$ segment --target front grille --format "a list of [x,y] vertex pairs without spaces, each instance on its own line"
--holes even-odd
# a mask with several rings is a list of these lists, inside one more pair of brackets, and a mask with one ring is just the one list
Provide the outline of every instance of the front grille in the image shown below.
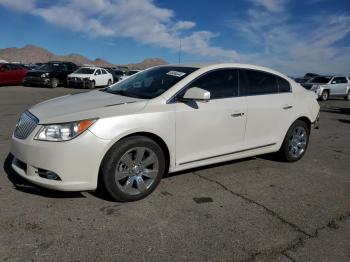
[[25,111],[20,117],[16,125],[16,130],[15,128],[14,136],[19,139],[26,139],[33,131],[36,127],[39,121],[37,118],[28,111]]

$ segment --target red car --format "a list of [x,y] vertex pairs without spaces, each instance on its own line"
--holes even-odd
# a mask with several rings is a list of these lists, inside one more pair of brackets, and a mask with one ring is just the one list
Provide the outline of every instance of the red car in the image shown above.
[[0,85],[11,84],[15,85],[18,84],[22,84],[22,81],[26,74],[28,70],[28,69],[20,65],[16,64],[4,63],[5,64],[0,64]]

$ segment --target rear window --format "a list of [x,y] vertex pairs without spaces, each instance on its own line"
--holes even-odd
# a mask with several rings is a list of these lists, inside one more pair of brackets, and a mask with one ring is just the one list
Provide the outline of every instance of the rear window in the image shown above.
[[278,84],[277,79],[274,75],[260,71],[251,70],[245,69],[241,69],[239,77],[240,83],[240,95],[254,95],[273,94],[278,93]]

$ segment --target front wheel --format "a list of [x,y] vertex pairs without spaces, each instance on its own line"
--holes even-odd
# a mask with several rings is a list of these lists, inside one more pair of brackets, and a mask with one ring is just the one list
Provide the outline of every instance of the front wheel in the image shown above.
[[320,99],[322,101],[327,101],[329,97],[329,91],[326,90],[322,92]]
[[91,89],[94,89],[96,84],[95,85],[95,81],[93,79],[88,86],[90,90]]
[[281,157],[288,162],[293,162],[297,161],[303,157],[305,153],[308,146],[309,141],[309,137],[310,131],[306,123],[300,120],[296,120],[293,124],[289,129],[284,139],[283,143],[279,152]]
[[162,150],[158,144],[149,138],[140,136],[134,136],[122,140],[114,145],[107,155],[102,165],[102,178],[104,186],[107,191],[115,200],[124,202],[129,201],[135,201],[146,197],[157,187],[165,171],[165,158]]
[[51,81],[51,88],[57,88],[59,83],[58,79],[54,78],[52,79],[51,79],[50,83]]
[[350,101],[350,92],[349,90],[346,96],[345,95],[345,100]]

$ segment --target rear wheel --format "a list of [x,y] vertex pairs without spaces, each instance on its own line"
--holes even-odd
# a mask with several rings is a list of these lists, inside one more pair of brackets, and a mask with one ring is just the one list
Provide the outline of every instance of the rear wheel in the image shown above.
[[157,187],[165,171],[165,159],[162,150],[158,144],[149,138],[140,136],[134,136],[122,140],[119,142],[110,150],[102,164],[102,178],[104,186],[109,194],[117,201],[135,201],[146,197]]
[[305,122],[297,119],[289,129],[284,139],[283,143],[279,152],[281,157],[288,162],[292,162],[297,161],[303,157],[305,153],[308,146],[310,130]]
[[322,94],[320,98],[321,101],[327,101],[329,97],[329,91],[328,90],[324,90],[322,93]]
[[109,79],[107,85],[108,86],[110,86],[112,84],[112,80]]

